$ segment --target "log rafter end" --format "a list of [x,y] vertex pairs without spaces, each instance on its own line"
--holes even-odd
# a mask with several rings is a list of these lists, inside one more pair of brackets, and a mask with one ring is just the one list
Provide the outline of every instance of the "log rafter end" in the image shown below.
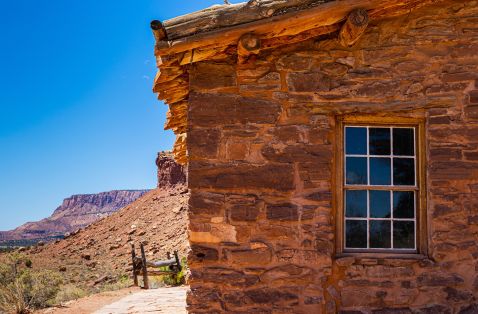
[[150,26],[151,28],[157,44],[159,42],[167,39],[167,35],[166,30],[162,22],[158,20],[153,20],[152,22],[151,20]]
[[260,50],[262,47],[261,39],[257,34],[251,33],[246,33],[239,38],[237,46],[237,53],[240,60],[246,59],[250,56],[259,54]]
[[359,8],[354,10],[349,13],[345,22],[340,31],[339,36],[339,40],[342,45],[346,47],[350,47],[354,45],[358,41],[365,31],[369,23],[369,17],[368,13],[366,9]]

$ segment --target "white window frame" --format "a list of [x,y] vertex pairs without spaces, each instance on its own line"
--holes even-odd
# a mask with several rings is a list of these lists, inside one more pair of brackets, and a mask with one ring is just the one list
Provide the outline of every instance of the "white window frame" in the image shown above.
[[[417,253],[418,229],[417,219],[418,215],[417,206],[417,196],[419,192],[418,179],[419,174],[417,165],[419,149],[418,150],[417,130],[417,126],[383,125],[361,125],[344,123],[342,131],[343,135],[343,144],[341,153],[343,157],[343,207],[343,247],[345,252],[365,252],[384,252],[391,251],[405,253]],[[346,243],[347,236],[346,221],[354,220],[367,221],[367,247],[361,248],[347,248]],[[346,192],[349,190],[357,190],[366,191],[367,195],[367,217],[346,217]],[[414,218],[393,218],[393,197],[394,191],[402,191],[413,192],[414,198]],[[390,235],[390,248],[370,248],[370,221],[390,221],[391,226]],[[413,159],[414,163],[414,185],[394,185],[393,168],[394,158],[402,158]],[[370,217],[370,191],[390,191],[390,204],[391,218],[374,218]],[[371,128],[385,128],[390,130],[390,155],[371,155],[369,149],[370,149],[369,136]],[[355,157],[366,158],[367,162],[367,184],[346,184],[347,168],[347,157]],[[393,130],[402,128],[413,129],[413,138],[414,152],[413,156],[395,155],[393,149]],[[394,230],[393,226],[395,221],[409,221],[414,223],[414,248],[394,248]],[[374,185],[370,184],[370,162],[371,158],[386,158],[390,159],[390,185]],[[366,128],[366,138],[367,150],[366,154],[347,154],[346,149],[346,128]]]

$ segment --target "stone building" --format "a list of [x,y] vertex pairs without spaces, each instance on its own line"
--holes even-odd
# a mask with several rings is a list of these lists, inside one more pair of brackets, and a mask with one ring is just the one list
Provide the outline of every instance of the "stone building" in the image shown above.
[[246,3],[218,6],[163,22],[153,21],[151,26],[156,39],[155,52],[159,69],[153,89],[170,107],[166,127],[178,134],[173,153],[179,162],[186,164],[190,191],[189,228],[191,281],[187,307],[192,313],[478,313],[478,196],[478,2],[469,0],[252,0]]

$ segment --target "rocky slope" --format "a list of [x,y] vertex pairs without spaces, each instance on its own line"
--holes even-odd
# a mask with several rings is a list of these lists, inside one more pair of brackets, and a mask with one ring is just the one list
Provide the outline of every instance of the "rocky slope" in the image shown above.
[[64,235],[85,227],[96,221],[109,215],[121,208],[131,203],[144,194],[149,190],[117,190],[115,191],[106,192],[95,194],[86,194],[74,195],[64,200],[61,206],[56,209],[51,216],[42,220],[35,222],[29,222],[13,230],[0,232],[0,245],[21,245],[35,243],[39,241],[48,241],[57,238],[63,237]]
[[71,284],[87,289],[100,290],[110,282],[114,282],[122,276],[131,275],[131,244],[134,243],[138,246],[140,242],[145,243],[146,253],[149,259],[156,260],[165,259],[167,252],[178,250],[180,257],[185,257],[189,248],[187,236],[187,208],[189,194],[186,185],[186,179],[182,167],[178,167],[169,154],[160,154],[158,158],[158,177],[162,178],[159,183],[157,188],[148,192],[132,203],[112,214],[91,224],[90,226],[73,233],[64,239],[44,245],[38,245],[21,250],[32,260],[34,268],[60,270]]

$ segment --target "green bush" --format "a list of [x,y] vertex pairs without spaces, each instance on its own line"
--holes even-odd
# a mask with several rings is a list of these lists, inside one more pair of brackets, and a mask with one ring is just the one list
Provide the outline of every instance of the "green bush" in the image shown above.
[[58,293],[62,282],[60,275],[50,271],[34,271],[26,267],[27,260],[22,254],[14,253],[7,256],[6,262],[0,264],[0,312],[11,313],[27,313],[34,309],[44,308],[53,304]]

